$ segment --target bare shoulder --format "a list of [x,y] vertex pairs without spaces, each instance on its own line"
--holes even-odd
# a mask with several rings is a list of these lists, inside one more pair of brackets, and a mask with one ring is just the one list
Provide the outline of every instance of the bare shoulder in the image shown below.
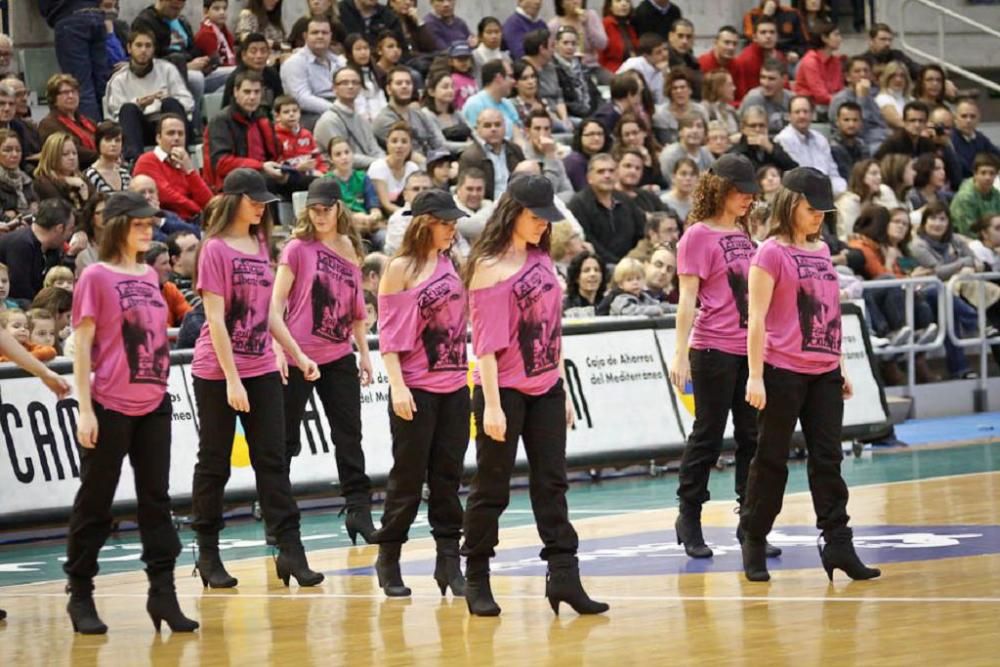
[[472,278],[470,282],[470,289],[484,289],[495,285],[503,279],[506,268],[501,258],[491,257],[482,258],[478,260],[473,268]]
[[404,257],[393,257],[387,264],[379,285],[379,294],[393,294],[402,291],[405,287],[406,281],[410,266],[409,260]]

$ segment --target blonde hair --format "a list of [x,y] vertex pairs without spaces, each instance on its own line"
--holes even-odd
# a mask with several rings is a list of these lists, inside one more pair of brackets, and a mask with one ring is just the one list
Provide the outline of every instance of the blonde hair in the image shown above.
[[73,271],[67,267],[59,265],[61,266],[55,266],[49,269],[44,278],[43,287],[52,287],[57,281],[64,280],[74,281],[75,277]]
[[[59,173],[60,164],[64,147],[67,142],[74,143],[69,134],[62,132],[54,132],[44,142],[39,155],[39,162],[34,172],[34,179],[40,176],[61,181],[64,177]],[[79,166],[73,175],[82,178]]]
[[49,310],[41,308],[32,308],[27,311],[26,315],[29,331],[34,329],[35,323],[39,321],[50,321],[55,322],[56,318]]
[[550,250],[550,255],[553,261],[559,262],[564,259],[569,243],[577,234],[570,223],[566,221],[559,221],[551,225]]
[[20,308],[8,308],[0,312],[0,328],[6,329],[12,316],[20,314],[21,315],[27,317],[26,313]]
[[898,61],[893,60],[888,63],[883,70],[879,79],[879,86],[882,91],[889,91],[889,81],[897,74],[902,74],[906,81],[905,86],[902,92],[907,97],[911,94],[912,86],[912,80],[906,66]]
[[620,288],[625,281],[634,278],[644,279],[645,271],[642,263],[637,259],[626,257],[617,263],[614,270],[612,279],[615,286]]
[[[336,232],[349,240],[356,255],[359,265],[364,256],[364,249],[359,235],[352,223],[346,206],[343,201],[338,201],[339,205],[337,217]],[[293,238],[305,241],[313,241],[316,237],[316,229],[310,217],[310,207],[306,206],[300,212],[291,233]]]

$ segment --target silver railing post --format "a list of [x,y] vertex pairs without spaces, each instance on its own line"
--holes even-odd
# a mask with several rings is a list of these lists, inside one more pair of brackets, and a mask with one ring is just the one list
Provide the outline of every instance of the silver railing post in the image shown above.
[[978,346],[980,350],[979,377],[973,396],[974,408],[976,412],[984,412],[989,408],[988,391],[988,356],[991,346],[1000,344],[1000,335],[989,337],[987,333],[988,322],[986,316],[987,307],[985,295],[986,283],[1000,281],[1000,272],[960,274],[953,277],[949,282],[947,288],[947,299],[950,311],[953,311],[954,300],[961,297],[956,291],[959,284],[965,282],[976,282],[976,287],[977,333],[974,337],[959,337],[954,316],[949,319],[949,329],[948,334],[954,344],[962,348]]

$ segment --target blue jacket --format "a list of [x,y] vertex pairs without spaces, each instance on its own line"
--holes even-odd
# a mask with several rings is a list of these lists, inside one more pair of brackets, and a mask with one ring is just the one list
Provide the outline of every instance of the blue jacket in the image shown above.
[[961,176],[963,180],[973,175],[973,164],[975,157],[978,153],[989,153],[1000,157],[1000,150],[982,133],[977,131],[972,140],[968,140],[955,128],[950,139],[961,166]]
[[92,7],[95,8],[99,6],[100,0],[38,0],[39,9],[41,16],[45,19],[49,26],[54,28],[56,23],[60,20],[79,10]]

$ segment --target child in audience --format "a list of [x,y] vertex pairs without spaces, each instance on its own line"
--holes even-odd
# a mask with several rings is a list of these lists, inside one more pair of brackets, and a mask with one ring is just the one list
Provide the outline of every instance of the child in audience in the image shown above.
[[386,82],[387,72],[400,63],[402,55],[402,50],[398,40],[395,34],[389,31],[383,31],[376,37],[376,50],[377,60],[373,67],[373,71],[377,79],[379,88],[384,90]]
[[508,51],[502,50],[502,25],[498,17],[488,16],[481,19],[477,27],[478,37],[478,46],[473,50],[474,70],[474,78],[479,81],[482,67],[485,63],[495,59],[502,59],[512,64]]
[[369,334],[373,334],[377,333],[378,314],[378,302],[377,295],[369,290],[365,290],[363,295],[366,312],[366,328]]
[[72,292],[74,287],[75,279],[73,271],[69,268],[65,266],[54,266],[47,271],[43,283],[43,287],[57,287]]
[[375,70],[371,47],[367,39],[362,35],[356,33],[347,36],[343,46],[348,64],[353,65],[361,73],[363,88],[360,95],[355,100],[355,111],[361,115],[366,121],[371,122],[388,103],[386,95],[383,89],[384,82],[380,80],[379,73]]
[[345,137],[333,137],[328,146],[331,163],[330,168],[324,177],[336,180],[340,187],[343,201],[348,210],[355,229],[363,236],[369,235],[384,225],[384,219],[373,183],[365,171],[353,169],[353,150]]
[[31,309],[43,309],[53,314],[55,321],[55,327],[57,343],[57,348],[61,350],[64,356],[73,356],[66,351],[66,342],[72,332],[71,322],[73,295],[69,290],[56,286],[48,286],[39,291],[31,302]]
[[9,270],[5,264],[0,263],[0,312],[10,308],[17,308],[19,303],[8,298],[10,287]]
[[235,67],[237,64],[234,38],[226,23],[228,4],[228,0],[204,0],[203,4],[204,12],[204,18],[194,38],[194,43],[203,54],[216,61],[214,66],[221,67]]
[[[16,340],[24,346],[35,358],[41,361],[48,361],[57,356],[55,348],[50,346],[39,346],[30,342],[30,332],[28,318],[25,312],[18,308],[10,308],[0,313],[0,326]],[[11,360],[5,355],[0,355],[0,362]]]
[[478,92],[479,88],[474,77],[474,66],[471,47],[465,42],[458,41],[452,44],[448,51],[448,61],[455,90],[454,104],[457,111],[461,109],[467,99]]
[[318,177],[327,171],[327,166],[311,132],[300,125],[301,111],[297,101],[292,96],[282,95],[274,100],[273,111],[276,121],[274,126],[276,135],[281,145],[281,156],[283,163],[296,169],[303,174]]
[[[31,351],[35,357],[45,362],[58,355],[56,325],[56,318],[50,311],[38,308],[32,308],[26,313],[29,335],[29,345],[35,346]],[[54,352],[52,357],[44,358],[42,354],[48,355],[47,351],[41,354],[39,352],[49,347]]]
[[[645,270],[642,262],[636,259],[626,257],[617,264],[613,273],[613,288],[604,301],[608,308],[607,314],[614,316],[659,316],[673,311],[671,304],[660,302],[644,291],[645,285]],[[598,314],[603,314],[603,303],[598,308]]]

